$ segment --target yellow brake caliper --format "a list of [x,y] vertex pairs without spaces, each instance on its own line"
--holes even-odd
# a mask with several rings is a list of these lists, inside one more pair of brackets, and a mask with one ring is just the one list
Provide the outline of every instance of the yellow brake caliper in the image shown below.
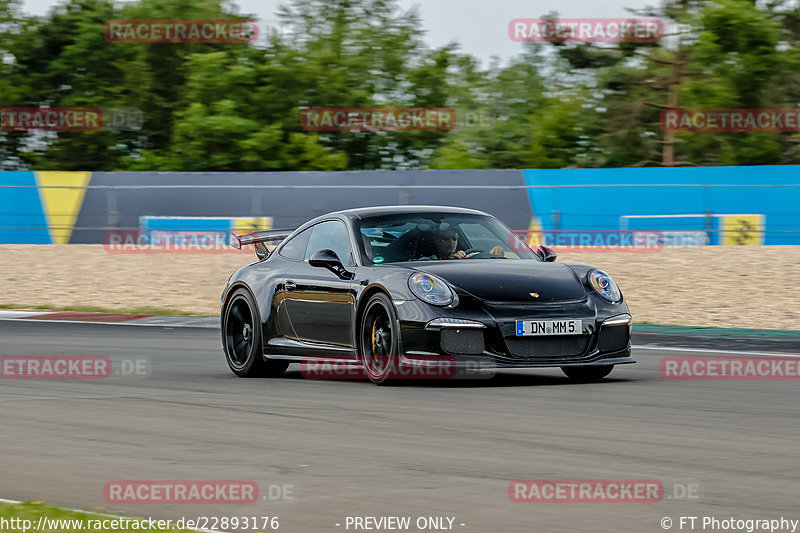
[[378,349],[377,343],[376,332],[378,320],[376,318],[373,323],[372,331],[372,335],[373,357],[377,356],[377,347]]

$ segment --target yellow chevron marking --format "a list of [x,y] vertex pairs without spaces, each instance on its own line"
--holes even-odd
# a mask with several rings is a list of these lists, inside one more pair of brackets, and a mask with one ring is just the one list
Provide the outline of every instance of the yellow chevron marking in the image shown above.
[[[85,195],[85,187],[90,183],[92,172],[52,172],[44,171],[35,173],[43,208],[48,224],[52,243],[63,244],[68,243]],[[58,188],[41,188],[43,187],[60,187]]]
[[253,232],[272,229],[272,217],[262,217],[258,218],[233,218],[233,232],[237,235],[245,235]]
[[541,227],[538,217],[532,217],[529,225],[527,237],[526,242],[527,245],[534,249],[538,246],[543,244],[542,240]]

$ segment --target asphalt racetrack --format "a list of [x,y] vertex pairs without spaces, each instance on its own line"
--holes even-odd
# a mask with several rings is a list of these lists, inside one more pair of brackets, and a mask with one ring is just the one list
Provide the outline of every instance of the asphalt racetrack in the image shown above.
[[[99,380],[0,380],[0,498],[44,501],[57,505],[163,518],[210,516],[278,516],[282,532],[355,531],[345,527],[346,516],[455,516],[452,532],[662,532],[662,518],[670,517],[677,532],[679,516],[755,519],[798,519],[800,416],[798,381],[667,381],[659,375],[659,359],[664,356],[699,356],[703,353],[634,349],[639,364],[619,367],[602,383],[572,384],[557,370],[503,371],[490,380],[409,383],[384,388],[360,381],[306,380],[293,365],[284,379],[239,379],[226,368],[217,330],[11,321],[0,321],[0,355],[107,355],[113,360],[147,360],[151,365],[150,375],[116,376]],[[115,480],[255,480],[259,485],[261,502],[248,505],[108,505],[104,500],[104,483]],[[509,497],[509,482],[520,479],[655,479],[664,482],[666,499],[657,503],[513,503]],[[688,487],[695,492],[691,499],[681,493]]]

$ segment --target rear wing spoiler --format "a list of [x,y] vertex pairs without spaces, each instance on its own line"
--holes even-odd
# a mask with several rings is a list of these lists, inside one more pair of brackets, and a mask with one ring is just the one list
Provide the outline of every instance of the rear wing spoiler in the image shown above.
[[257,256],[261,259],[269,256],[270,252],[264,243],[271,242],[278,242],[282,241],[292,234],[294,230],[269,230],[267,231],[260,231],[243,235],[237,235],[233,234],[231,240],[231,246],[237,249],[241,249],[244,246],[252,244],[255,246]]

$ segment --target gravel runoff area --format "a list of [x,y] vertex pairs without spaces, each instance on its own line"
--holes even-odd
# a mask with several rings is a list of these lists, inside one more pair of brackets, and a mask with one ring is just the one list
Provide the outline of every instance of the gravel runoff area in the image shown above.
[[[604,269],[616,279],[628,300],[635,322],[699,326],[800,330],[800,309],[797,286],[800,275],[800,246],[743,246],[739,247],[687,247],[645,252],[563,252],[558,261],[585,263]],[[235,269],[256,259],[253,253],[178,254],[109,253],[100,245],[0,245],[0,306],[17,308],[94,306],[111,309],[160,308],[214,316],[219,312],[219,296],[228,278]]]

